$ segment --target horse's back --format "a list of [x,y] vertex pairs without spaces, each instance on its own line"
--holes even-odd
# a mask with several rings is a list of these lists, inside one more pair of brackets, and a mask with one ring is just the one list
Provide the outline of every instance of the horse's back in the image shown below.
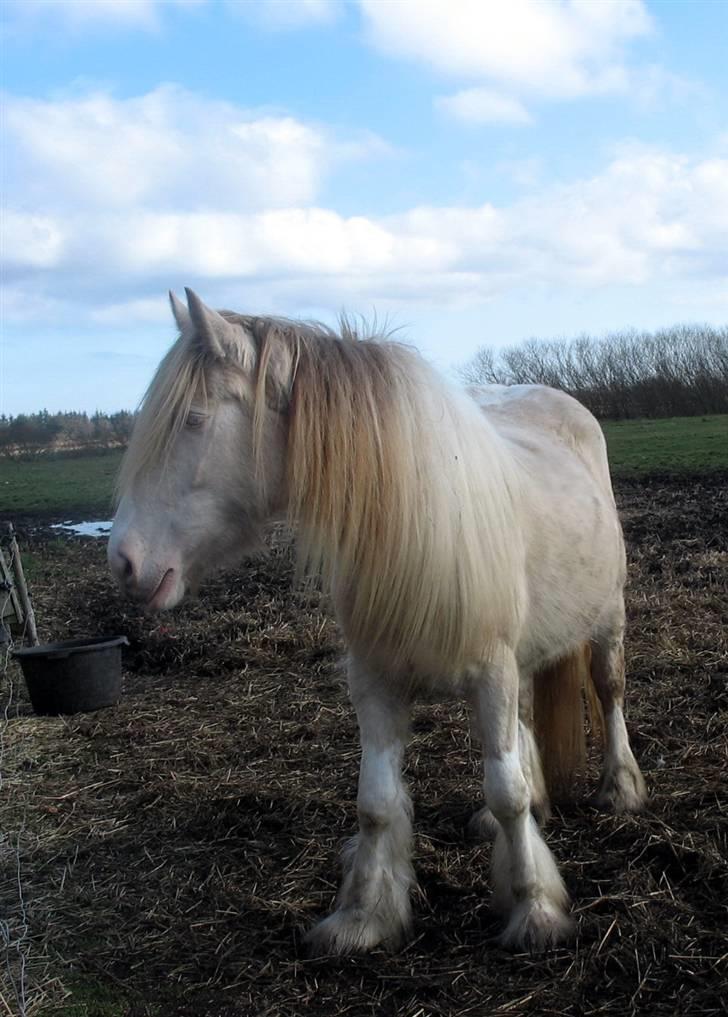
[[596,418],[576,399],[564,392],[547,386],[533,384],[507,385],[494,384],[482,386],[470,386],[467,391],[496,430],[504,436],[517,441],[520,435],[527,442],[554,441],[574,452],[601,485],[611,492],[606,446],[602,430]]

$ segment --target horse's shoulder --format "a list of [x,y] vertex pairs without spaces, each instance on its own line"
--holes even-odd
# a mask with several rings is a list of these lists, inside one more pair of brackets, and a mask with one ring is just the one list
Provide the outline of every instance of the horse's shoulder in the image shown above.
[[563,391],[538,384],[500,385],[469,386],[468,392],[488,418],[497,424],[498,420],[510,423],[549,429],[563,436],[568,436],[577,441],[601,441],[601,428],[592,414],[577,400]]
[[609,485],[605,438],[599,423],[589,410],[567,393],[542,385],[490,385],[471,387],[468,391],[492,426],[506,440],[512,442],[517,446],[540,450],[539,457],[552,462],[559,448],[577,456],[604,487]]

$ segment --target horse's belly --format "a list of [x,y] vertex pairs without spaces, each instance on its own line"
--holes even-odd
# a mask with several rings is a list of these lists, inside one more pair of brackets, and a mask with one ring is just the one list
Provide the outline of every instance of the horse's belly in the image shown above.
[[559,658],[589,637],[605,608],[621,595],[625,578],[625,557],[620,525],[613,505],[606,498],[592,494],[571,499],[569,506],[555,504],[549,513],[541,509],[538,531],[531,541],[527,563],[528,606],[517,651],[522,666],[529,668],[542,666],[544,662]]

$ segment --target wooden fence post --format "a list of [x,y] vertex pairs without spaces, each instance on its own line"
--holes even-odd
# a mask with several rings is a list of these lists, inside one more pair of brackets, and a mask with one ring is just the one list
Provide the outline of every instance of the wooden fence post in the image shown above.
[[8,591],[15,610],[18,621],[23,620],[26,639],[29,644],[35,646],[39,644],[34,611],[28,592],[19,549],[12,524],[6,523],[4,539],[7,543],[10,559],[9,568],[6,564],[0,551],[3,584],[10,587]]

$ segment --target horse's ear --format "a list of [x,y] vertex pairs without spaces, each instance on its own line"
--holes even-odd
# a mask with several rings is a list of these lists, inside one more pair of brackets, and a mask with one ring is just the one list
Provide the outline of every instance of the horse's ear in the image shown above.
[[252,337],[241,325],[234,324],[212,309],[206,306],[196,293],[189,288],[185,288],[188,303],[189,315],[198,340],[210,354],[216,358],[231,361],[246,369],[252,368],[255,358],[255,350]]
[[168,294],[173,315],[180,333],[184,333],[190,330],[191,322],[190,314],[186,305],[181,302],[174,292],[170,290]]

